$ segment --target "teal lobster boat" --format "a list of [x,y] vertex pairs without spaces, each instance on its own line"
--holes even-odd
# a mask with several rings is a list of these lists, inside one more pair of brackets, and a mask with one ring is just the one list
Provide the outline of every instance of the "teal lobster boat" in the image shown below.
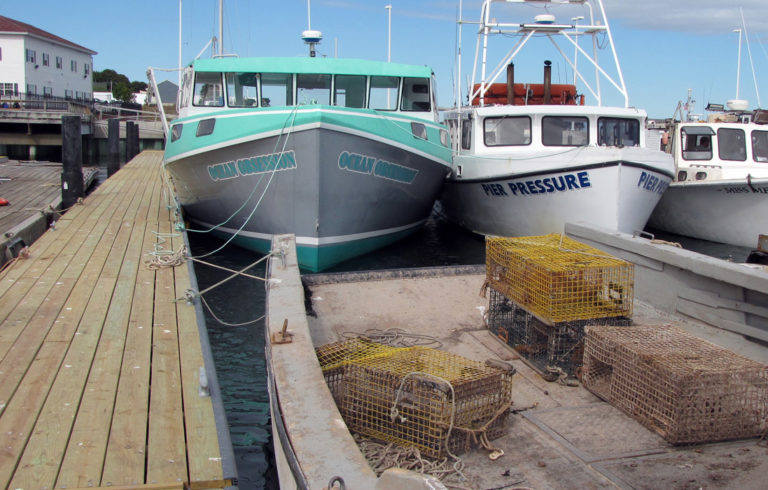
[[301,269],[314,272],[383,247],[417,230],[427,219],[450,169],[451,153],[448,132],[438,121],[433,74],[429,67],[360,60],[328,58],[244,58],[224,57],[193,61],[185,70],[178,103],[180,117],[171,123],[165,151],[166,164],[187,219],[256,252],[268,253],[273,234],[295,233],[298,258]]

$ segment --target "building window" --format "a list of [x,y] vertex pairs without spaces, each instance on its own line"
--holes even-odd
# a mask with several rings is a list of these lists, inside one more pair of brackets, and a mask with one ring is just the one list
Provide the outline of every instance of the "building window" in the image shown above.
[[26,61],[28,62],[35,63],[36,61],[36,50],[26,49]]
[[2,49],[0,46],[0,61],[2,61]]
[[29,95],[36,95],[37,93],[37,89],[35,84],[27,84],[26,87],[26,93]]
[[66,89],[65,92],[65,98],[68,99],[72,99],[73,97],[73,91],[69,89]]
[[87,62],[85,65],[84,63],[84,73],[86,76],[89,75],[90,71],[90,66]]
[[56,59],[56,68],[58,69],[62,69],[63,67],[63,58],[59,56],[57,56]]
[[76,72],[77,70],[77,61],[75,60],[71,60],[71,70],[72,72]]
[[18,96],[18,83],[0,83],[0,96]]
[[50,66],[49,58],[49,54],[45,53],[42,53],[42,62],[43,66]]
[[52,87],[44,87],[43,89],[43,93],[44,97],[52,97],[53,93]]

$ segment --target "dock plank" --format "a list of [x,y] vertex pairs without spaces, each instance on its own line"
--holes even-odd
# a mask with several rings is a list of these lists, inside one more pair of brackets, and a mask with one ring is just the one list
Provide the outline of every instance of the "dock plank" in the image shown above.
[[[105,485],[134,485],[144,481],[145,475],[146,445],[149,408],[149,389],[150,383],[155,271],[140,265],[136,275],[134,296],[122,358],[122,362],[115,403],[115,410],[108,440],[101,482]],[[152,197],[152,204],[147,219],[146,231],[143,240],[142,251],[153,250],[157,241],[157,236],[153,233],[158,231],[159,196],[156,192]]]
[[[147,482],[154,483],[163,481],[159,475],[171,475],[180,481],[188,480],[184,449],[185,444],[182,400],[180,363],[178,345],[178,332],[175,308],[164,308],[160,314],[155,313],[153,331],[152,393],[150,398]],[[174,272],[173,268],[163,268],[156,271],[155,296],[155,305],[156,311],[160,304],[175,304]],[[161,223],[160,229],[162,234],[167,237],[172,231],[166,223]]]
[[[20,468],[35,468],[33,473],[26,474],[18,471],[12,485],[17,488],[40,488],[52,486],[55,482],[61,460],[70,439],[71,429],[79,410],[86,379],[91,371],[97,345],[104,334],[100,326],[105,324],[118,274],[125,256],[136,215],[140,193],[136,193],[133,202],[126,209],[125,216],[114,216],[112,224],[118,227],[111,248],[101,247],[101,254],[93,254],[87,264],[97,269],[99,263],[103,264],[94,286],[92,277],[85,275],[72,292],[65,308],[77,309],[77,304],[87,300],[87,305],[67,352],[61,372],[57,377],[36,424],[36,433],[31,436],[20,463]],[[65,330],[50,333],[45,342],[66,342],[74,334]],[[42,470],[35,467],[34,462],[43,463]],[[123,301],[116,301],[116,305],[123,305]],[[76,444],[87,444],[78,440]]]
[[0,278],[0,486],[14,488],[222,488],[232,484],[233,475],[225,475],[219,433],[229,427],[217,427],[213,399],[198,394],[200,368],[207,368],[194,307],[173,301],[191,284],[187,265],[152,270],[143,263],[161,239],[166,250],[177,250],[184,242],[181,234],[173,234],[174,210],[167,204],[172,197],[165,188],[162,152],[151,151],[140,154],[85,200],[62,216],[55,231],[47,232],[31,248],[31,258],[13,262]]
[[147,186],[143,194],[137,193],[132,205],[136,210],[136,216],[141,222],[132,226],[130,240],[122,260],[110,306],[79,409],[56,485],[60,488],[81,488],[95,485],[99,482],[93,480],[94,475],[100,476],[103,468],[110,425],[113,419],[113,408],[123,356],[115,356],[114,352],[123,352],[131,313],[131,303],[119,299],[133,299],[136,285],[135,280],[140,263],[141,254],[144,250],[144,237],[146,233],[146,221],[152,194],[158,191],[158,181],[152,186]]

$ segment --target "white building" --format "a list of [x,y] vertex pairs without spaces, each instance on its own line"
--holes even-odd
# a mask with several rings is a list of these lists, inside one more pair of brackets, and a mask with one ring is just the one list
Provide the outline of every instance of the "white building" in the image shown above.
[[0,99],[7,99],[25,94],[66,98],[80,100],[92,100],[92,90],[93,56],[96,52],[28,24],[0,16]]

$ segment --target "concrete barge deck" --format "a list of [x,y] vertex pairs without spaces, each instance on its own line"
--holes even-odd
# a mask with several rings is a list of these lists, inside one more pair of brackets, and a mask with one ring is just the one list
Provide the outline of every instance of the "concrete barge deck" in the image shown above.
[[155,252],[177,250],[185,245],[185,235],[174,231],[175,208],[163,175],[162,152],[147,151],[140,154],[84,200],[57,219],[56,226],[31,245],[28,258],[18,259],[0,274],[0,488],[224,488],[235,481],[232,451],[205,330],[198,323],[199,308],[177,299],[196,284],[188,265],[152,269],[145,263]]
[[[461,456],[467,480],[444,482],[448,488],[478,489],[523,488],[626,488],[647,489],[670,488],[764,488],[764,475],[768,469],[768,448],[764,440],[754,439],[676,447],[581,386],[569,386],[545,380],[484,326],[483,316],[489,300],[479,295],[485,279],[484,268],[457,268],[314,275],[298,276],[288,238],[279,249],[282,255],[272,258],[268,291],[268,334],[277,333],[286,322],[294,342],[270,346],[274,379],[273,396],[279,400],[283,421],[285,457],[277,454],[282,483],[292,489],[290,469],[296,482],[302,479],[312,488],[337,474],[346,480],[348,488],[390,488],[374,477],[359,453],[349,457],[349,436],[339,429],[340,415],[327,406],[334,403],[325,386],[311,387],[303,382],[320,368],[310,349],[374,329],[398,328],[410,333],[434,337],[442,343],[441,349],[478,361],[498,360],[511,362],[518,371],[513,380],[513,408],[503,436],[492,443],[505,452],[502,457],[492,462],[487,450],[477,449]],[[708,338],[759,362],[768,363],[768,348],[732,332],[726,332],[692,319],[669,314],[641,301],[636,301],[633,322],[648,325],[673,323],[698,336]],[[321,449],[333,445],[335,454],[346,454],[342,463]],[[699,278],[694,285],[706,288],[705,281]],[[734,278],[742,272],[730,265]],[[640,270],[652,263],[647,259]]]

